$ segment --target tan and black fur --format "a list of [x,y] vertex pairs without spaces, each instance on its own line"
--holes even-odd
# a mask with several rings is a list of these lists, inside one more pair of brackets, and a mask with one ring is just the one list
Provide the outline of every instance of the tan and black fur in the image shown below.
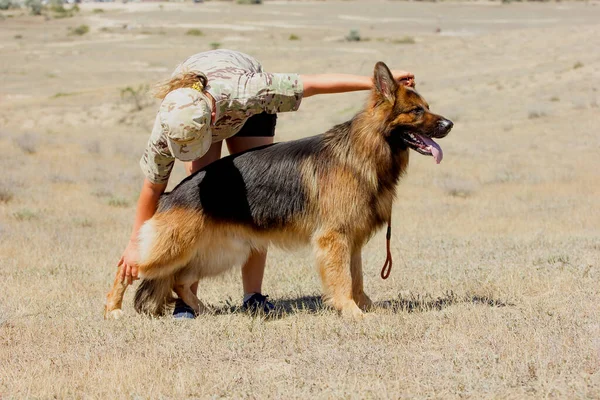
[[[264,249],[271,245],[289,248],[300,245],[312,244],[323,285],[324,297],[332,306],[346,315],[358,317],[371,306],[371,300],[364,292],[360,250],[371,236],[389,220],[398,181],[408,166],[410,148],[423,152],[414,146],[414,134],[430,137],[444,137],[452,127],[451,121],[430,112],[427,104],[417,92],[396,82],[386,65],[380,62],[375,66],[374,77],[375,84],[366,107],[351,120],[336,126],[324,134],[289,142],[279,143],[221,159],[184,180],[172,191],[162,196],[156,214],[142,226],[139,236],[139,274],[142,280],[135,297],[135,308],[139,312],[162,316],[173,301],[173,291],[199,314],[206,308],[190,289],[190,285],[199,279],[219,274],[246,261],[252,249]],[[113,288],[107,297],[105,317],[120,317],[122,300],[127,284],[120,281],[118,272]]]

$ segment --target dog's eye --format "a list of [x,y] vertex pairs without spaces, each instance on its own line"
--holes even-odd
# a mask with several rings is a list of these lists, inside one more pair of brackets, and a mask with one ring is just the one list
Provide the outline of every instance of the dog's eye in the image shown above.
[[423,108],[419,107],[417,108],[416,108],[412,110],[411,109],[411,113],[418,116],[422,115],[424,111]]

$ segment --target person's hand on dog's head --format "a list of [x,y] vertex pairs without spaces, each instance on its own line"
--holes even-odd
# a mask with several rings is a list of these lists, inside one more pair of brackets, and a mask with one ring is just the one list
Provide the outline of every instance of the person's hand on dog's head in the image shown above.
[[414,74],[411,73],[406,71],[400,70],[394,70],[392,71],[391,71],[394,78],[399,83],[405,86],[407,86],[413,88],[415,87],[415,79]]

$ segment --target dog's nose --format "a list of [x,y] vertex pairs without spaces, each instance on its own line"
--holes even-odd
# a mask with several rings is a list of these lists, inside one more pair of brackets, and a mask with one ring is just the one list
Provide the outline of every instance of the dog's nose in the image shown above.
[[451,130],[453,126],[453,122],[447,119],[443,119],[438,122],[440,128],[446,131],[450,131]]

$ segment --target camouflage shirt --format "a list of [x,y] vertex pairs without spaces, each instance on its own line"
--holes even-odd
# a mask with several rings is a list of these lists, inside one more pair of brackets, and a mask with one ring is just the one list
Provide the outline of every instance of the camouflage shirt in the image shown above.
[[[173,75],[185,72],[203,72],[208,78],[206,89],[215,99],[216,109],[215,125],[211,127],[213,143],[229,138],[238,132],[250,116],[264,112],[273,113],[295,111],[299,108],[303,93],[303,84],[298,74],[290,73],[265,73],[258,61],[249,55],[231,50],[215,50],[196,54],[187,59],[175,69]],[[153,130],[140,165],[146,177],[153,183],[167,183],[175,159],[169,150],[158,114]]]

